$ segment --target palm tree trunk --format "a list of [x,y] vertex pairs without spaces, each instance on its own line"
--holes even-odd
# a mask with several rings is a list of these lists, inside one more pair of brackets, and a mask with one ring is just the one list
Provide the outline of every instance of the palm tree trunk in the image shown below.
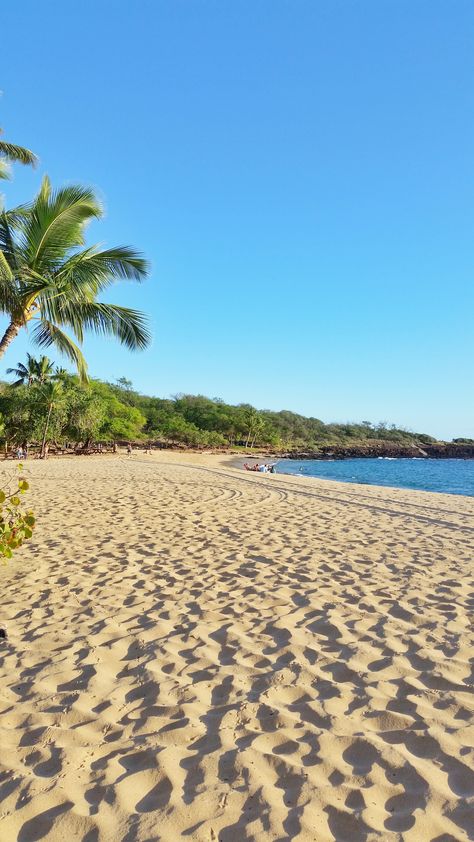
[[54,404],[50,403],[44,430],[40,454],[40,458],[45,458],[46,450],[46,441],[49,424],[52,408]]
[[0,357],[2,357],[5,352],[10,344],[20,331],[22,325],[15,322],[11,321],[4,334],[0,342]]

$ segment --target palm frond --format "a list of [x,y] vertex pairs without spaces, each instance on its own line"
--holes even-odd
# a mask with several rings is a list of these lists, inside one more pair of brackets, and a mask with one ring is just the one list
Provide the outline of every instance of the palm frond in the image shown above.
[[102,215],[102,207],[91,189],[76,185],[67,186],[56,191],[52,191],[48,179],[45,178],[29,213],[25,218],[21,227],[22,241],[22,249],[25,255],[25,261],[30,267],[40,271],[45,267],[52,271],[65,258],[70,250],[83,244],[84,240],[84,227],[87,222]]
[[142,350],[149,345],[151,338],[147,325],[147,318],[143,313],[129,308],[94,301],[87,303],[73,303],[67,302],[61,303],[55,311],[60,324],[69,326],[80,341],[82,341],[84,330],[88,330],[98,335],[110,335],[115,337],[130,350]]
[[0,140],[0,155],[3,155],[8,161],[35,166],[38,161],[37,156],[31,151],[21,146]]
[[0,296],[1,300],[13,309],[17,300],[18,286],[13,280],[18,270],[21,259],[20,251],[16,242],[15,233],[21,226],[29,212],[29,205],[23,205],[10,210],[4,210],[0,212],[0,251],[3,255],[4,261],[8,264],[10,271],[10,276],[8,279],[5,267],[2,274],[4,279],[9,284],[9,288],[4,285],[0,291]]
[[6,257],[2,251],[0,251],[0,285],[6,282],[9,286],[14,276],[6,258]]
[[6,369],[7,375],[12,373],[19,377],[28,377],[28,369],[23,363],[19,363],[16,367],[11,367]]
[[84,357],[79,347],[56,325],[46,319],[42,319],[35,328],[33,332],[33,339],[39,347],[49,347],[54,346],[71,361],[73,362],[76,367],[81,380],[87,381],[87,365]]
[[95,294],[109,286],[116,281],[122,280],[143,281],[149,273],[149,264],[139,252],[127,246],[122,246],[100,251],[94,246],[73,255],[63,263],[55,278],[55,283],[66,286],[68,291],[89,289]]
[[27,215],[31,213],[32,203],[26,203],[10,209],[4,209],[0,212],[5,215],[5,217],[10,227],[13,231],[19,229],[23,223]]
[[5,159],[0,159],[0,180],[9,180],[11,177],[11,167]]
[[10,264],[15,251],[15,245],[13,233],[13,228],[10,217],[6,211],[2,211],[0,214],[0,251],[4,254],[7,261]]
[[28,363],[26,367],[22,362],[17,364],[17,367],[11,367],[6,369],[6,374],[14,374],[18,379],[11,384],[13,388],[17,388],[25,384],[25,382],[29,381],[31,373],[31,364],[32,358],[29,353],[27,355]]
[[40,382],[44,382],[51,378],[54,368],[54,364],[48,357],[43,355],[36,363],[36,377]]
[[15,318],[20,311],[21,307],[18,286],[15,279],[16,259],[14,244],[11,238],[11,233],[9,227],[3,225],[2,214],[0,214],[0,311],[8,313]]
[[49,176],[45,174],[42,179],[39,191],[36,198],[36,202],[40,201],[44,202],[48,201],[51,195],[52,188],[51,183]]

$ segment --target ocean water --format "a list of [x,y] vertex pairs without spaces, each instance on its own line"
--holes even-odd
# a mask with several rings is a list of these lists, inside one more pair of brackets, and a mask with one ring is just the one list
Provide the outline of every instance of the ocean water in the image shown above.
[[373,458],[359,458],[342,460],[281,460],[277,467],[277,472],[295,475],[309,476],[351,483],[359,483],[462,495],[467,496],[474,496],[474,460],[441,459]]

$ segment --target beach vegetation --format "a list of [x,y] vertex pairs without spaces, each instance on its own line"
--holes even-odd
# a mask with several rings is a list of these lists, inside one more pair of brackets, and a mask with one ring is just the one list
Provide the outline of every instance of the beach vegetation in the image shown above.
[[33,512],[25,509],[22,503],[22,496],[29,490],[29,485],[22,475],[22,464],[20,463],[16,474],[9,479],[0,490],[0,559],[4,562],[12,557],[14,551],[20,547],[24,541],[32,537],[35,524],[35,518]]
[[78,375],[53,366],[47,357],[40,360],[28,357],[25,364],[19,363],[10,371],[14,378],[13,383],[0,385],[0,433],[6,449],[29,443],[44,457],[50,446],[56,449],[72,448],[79,452],[87,451],[95,444],[133,441],[182,447],[217,448],[230,447],[248,452],[261,447],[282,450],[306,449],[317,452],[319,448],[343,445],[347,446],[376,445],[381,442],[419,447],[435,442],[434,438],[424,433],[415,433],[385,422],[374,424],[370,422],[326,424],[316,417],[308,417],[286,410],[281,411],[259,410],[249,404],[230,405],[218,398],[211,398],[201,395],[178,394],[170,399],[141,395],[125,377],[110,384],[96,379],[82,380]]
[[44,458],[47,452],[48,438],[48,433],[52,424],[52,417],[54,421],[56,415],[64,406],[65,400],[63,388],[61,382],[50,382],[41,385],[37,392],[37,396],[40,409],[42,408],[44,417],[44,423],[41,442],[40,458]]
[[12,385],[16,387],[27,384],[29,386],[36,382],[40,383],[44,383],[51,379],[54,375],[54,364],[44,355],[38,360],[28,353],[26,363],[19,362],[16,367],[6,369],[6,374],[14,374],[18,379]]

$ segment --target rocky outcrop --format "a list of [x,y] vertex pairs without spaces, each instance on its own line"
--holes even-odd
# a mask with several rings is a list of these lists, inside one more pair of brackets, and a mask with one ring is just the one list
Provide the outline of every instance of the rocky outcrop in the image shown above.
[[311,450],[294,450],[286,453],[280,458],[305,459],[335,459],[358,458],[449,458],[474,459],[474,444],[441,443],[417,445],[384,441],[370,441],[370,442],[351,445],[323,445],[317,449]]
[[[258,453],[253,450],[248,454],[244,451],[229,447],[190,446],[183,443],[177,443],[158,441],[151,441],[147,445],[142,441],[132,442],[133,449],[144,449],[146,445],[154,449],[162,449],[177,450],[185,452],[204,452],[225,455],[238,455],[244,458],[279,459],[288,458],[301,460],[308,459],[386,458],[443,458],[474,459],[474,444],[460,443],[411,444],[407,443],[378,440],[368,440],[350,445],[337,444],[331,445],[325,445],[312,449],[295,449],[287,451],[279,451],[269,447],[265,448],[259,448]],[[129,441],[116,441],[119,446],[126,447]]]

